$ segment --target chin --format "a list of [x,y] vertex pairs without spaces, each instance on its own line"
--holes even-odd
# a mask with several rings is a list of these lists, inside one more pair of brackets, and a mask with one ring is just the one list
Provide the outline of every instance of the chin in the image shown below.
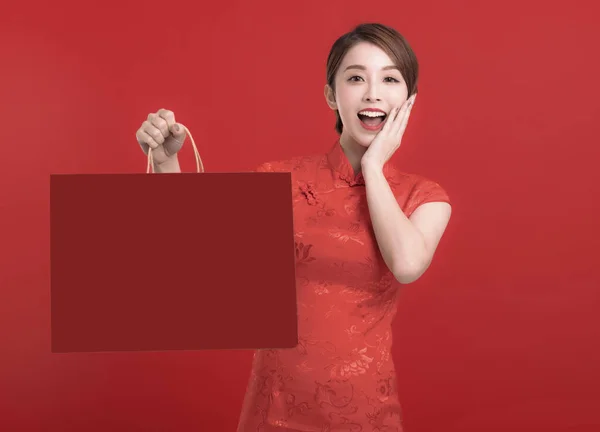
[[355,142],[361,147],[368,148],[371,144],[375,137],[374,135],[372,136],[368,136],[370,135],[362,133],[358,135],[355,134],[353,137]]
[[349,128],[345,130],[348,134],[346,135],[345,140],[348,144],[358,149],[362,148],[365,149],[369,147],[377,134],[366,131],[359,126],[358,128]]

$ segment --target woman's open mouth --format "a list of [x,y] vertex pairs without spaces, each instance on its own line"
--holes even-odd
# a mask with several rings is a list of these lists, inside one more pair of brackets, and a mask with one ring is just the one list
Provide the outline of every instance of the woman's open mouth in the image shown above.
[[384,125],[387,115],[384,111],[377,109],[367,109],[359,112],[357,115],[361,124],[364,129],[371,131],[378,131]]

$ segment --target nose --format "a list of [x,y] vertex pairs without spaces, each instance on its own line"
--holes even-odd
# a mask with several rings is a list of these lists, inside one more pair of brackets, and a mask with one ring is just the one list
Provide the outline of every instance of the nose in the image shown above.
[[364,95],[364,100],[368,102],[374,102],[381,101],[380,94],[380,90],[378,85],[376,82],[372,82],[367,85],[366,91]]

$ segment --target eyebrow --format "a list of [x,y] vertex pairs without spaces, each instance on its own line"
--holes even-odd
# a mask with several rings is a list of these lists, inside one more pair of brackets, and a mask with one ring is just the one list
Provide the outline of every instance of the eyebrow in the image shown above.
[[[351,69],[366,70],[366,68],[364,65],[360,65],[356,64],[354,65],[350,65],[347,67],[346,67],[344,71],[350,70]],[[399,71],[399,69],[397,66],[393,65],[389,65],[382,68],[382,70],[390,70],[394,69]]]

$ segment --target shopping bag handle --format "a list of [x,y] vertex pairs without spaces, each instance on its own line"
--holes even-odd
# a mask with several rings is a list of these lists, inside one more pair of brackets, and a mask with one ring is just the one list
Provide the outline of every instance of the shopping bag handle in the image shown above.
[[[204,172],[204,166],[196,145],[192,136],[187,127],[183,125],[181,125],[184,129],[186,133],[189,137],[191,141],[192,147],[195,155],[197,170],[198,173]],[[148,154],[147,173],[154,172],[154,166],[152,152],[152,148],[148,148]]]

